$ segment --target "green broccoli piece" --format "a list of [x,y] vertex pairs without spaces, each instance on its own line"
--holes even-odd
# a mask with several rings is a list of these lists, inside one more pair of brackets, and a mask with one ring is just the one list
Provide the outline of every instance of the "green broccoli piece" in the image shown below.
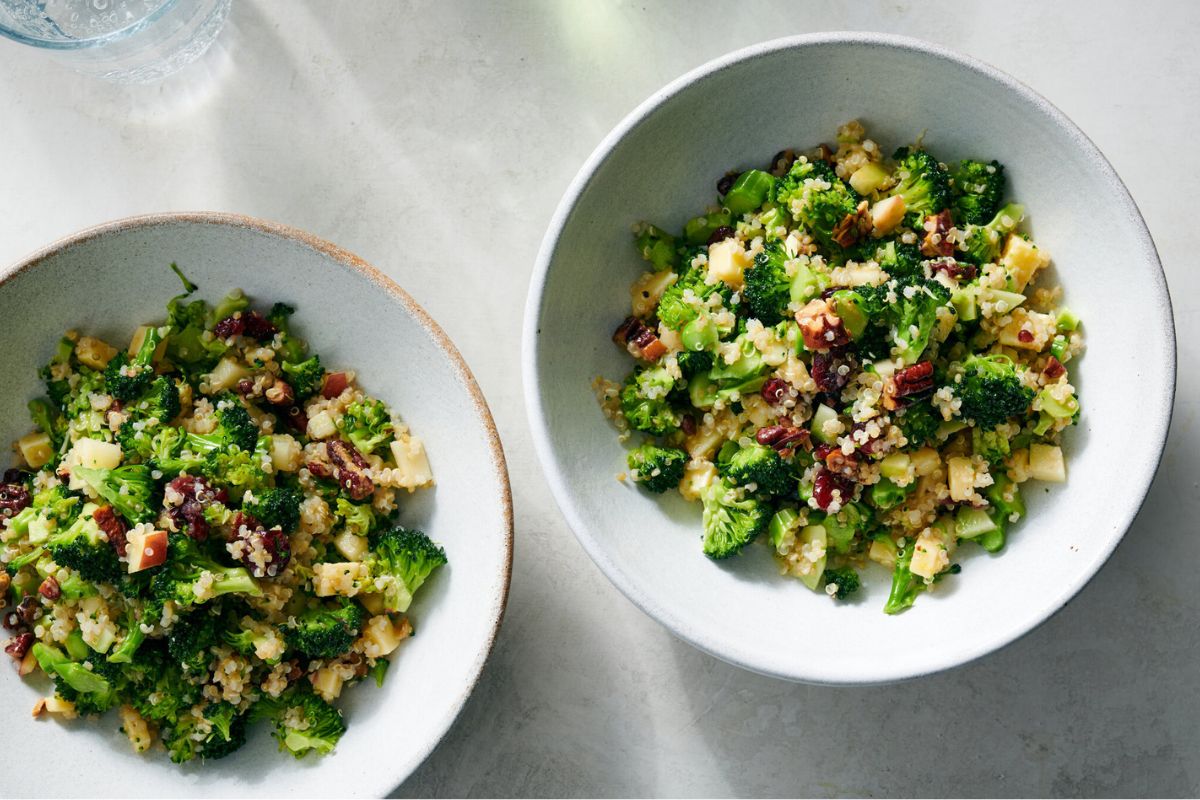
[[257,518],[267,529],[278,527],[285,532],[292,532],[298,527],[300,516],[300,506],[303,499],[302,493],[294,488],[284,487],[276,487],[255,492],[252,501],[243,504],[242,510]]
[[46,549],[57,564],[77,571],[86,580],[97,583],[118,583],[124,572],[115,551],[91,515],[81,515],[71,526],[52,535],[46,542]]
[[1017,367],[1011,359],[1002,355],[972,355],[962,362],[963,371],[962,380],[951,384],[952,390],[961,401],[961,415],[963,419],[973,421],[976,426],[986,430],[994,428],[1014,416],[1023,415],[1027,412],[1035,393],[1023,384]]
[[180,714],[169,732],[164,733],[163,740],[173,763],[184,763],[198,757],[204,760],[213,760],[223,758],[243,746],[246,740],[246,716],[238,713],[237,707],[226,701],[200,705],[202,719],[189,712]]
[[675,448],[661,447],[651,443],[646,443],[629,452],[627,462],[635,482],[650,492],[660,494],[678,485],[683,476],[689,457],[685,451]]
[[991,220],[999,209],[1005,186],[1004,167],[997,161],[985,162],[974,160],[962,160],[950,172],[952,183],[952,213],[956,223],[982,225]]
[[962,260],[979,265],[997,262],[1006,236],[1017,228],[1025,213],[1022,205],[1010,203],[999,210],[989,222],[983,225],[967,225],[964,233],[963,250],[960,254]]
[[[131,663],[124,666],[123,671],[129,681],[128,700],[144,718],[162,727],[171,727],[177,718],[188,713],[199,698],[199,688],[187,680],[178,659],[168,652],[169,643],[162,640],[148,640],[136,653]],[[207,668],[208,656],[204,655],[200,670]],[[214,638],[208,645],[216,642]]]
[[180,270],[177,265],[172,264],[171,268],[181,280],[185,290],[184,294],[172,298],[167,305],[168,319],[167,348],[166,353],[170,361],[192,373],[200,373],[208,371],[228,349],[227,345],[207,331],[208,306],[202,299],[188,303],[184,301],[198,289]]
[[364,455],[369,454],[393,439],[394,427],[390,411],[384,402],[371,398],[364,398],[347,406],[337,425],[342,434]]
[[838,600],[845,600],[859,590],[861,583],[858,573],[852,567],[844,567],[840,568],[827,568],[823,575],[824,582],[827,588],[831,583],[835,588],[830,596]]
[[923,399],[906,407],[897,414],[895,421],[905,435],[908,445],[914,447],[920,447],[931,442],[936,438],[942,419],[940,412],[936,411],[928,399]]
[[847,217],[856,215],[860,197],[838,177],[831,166],[823,161],[810,162],[799,158],[786,175],[777,180],[773,201],[791,211],[793,215],[816,240],[826,248],[839,252],[843,249],[843,245],[834,239],[833,232]]
[[117,704],[120,698],[118,690],[120,671],[102,659],[88,659],[92,669],[73,659],[56,647],[38,642],[33,645],[32,652],[42,670],[53,679],[57,694],[61,697],[74,703],[78,712],[87,715],[102,714]]
[[318,392],[322,388],[325,372],[318,355],[314,355],[306,360],[300,361],[283,361],[281,365],[282,370],[287,376],[296,400],[301,401]]
[[713,482],[702,494],[703,512],[703,549],[706,556],[715,559],[724,559],[737,554],[746,545],[766,529],[772,515],[770,507],[763,501],[752,496],[741,497],[742,492],[722,478]]
[[906,244],[892,240],[878,248],[875,254],[875,259],[881,268],[893,277],[906,277],[923,276],[922,264],[924,259],[917,244]]
[[211,329],[219,322],[239,312],[247,311],[250,307],[250,302],[242,290],[234,289],[221,300],[212,310],[207,319],[207,327]]
[[151,468],[145,465],[129,464],[112,469],[98,468],[72,467],[72,474],[84,481],[131,523],[136,524],[153,519],[157,515],[156,487]]
[[951,199],[950,176],[930,154],[924,150],[904,147],[895,152],[897,184],[888,192],[889,196],[901,196],[904,200],[906,212],[910,217],[921,218],[931,214],[936,214],[949,207]]
[[38,398],[28,402],[28,408],[32,421],[36,428],[47,434],[55,451],[59,450],[64,440],[67,430],[67,423],[57,407],[47,398]]
[[990,552],[996,552],[1004,547],[1008,526],[1025,515],[1026,507],[1019,486],[1002,471],[998,471],[993,477],[994,483],[984,490],[984,494],[989,504],[987,515],[997,527],[974,539]]
[[990,463],[995,464],[1003,462],[1009,455],[1011,450],[1009,437],[997,429],[983,429],[975,426],[972,430],[972,449],[973,453],[980,456]]
[[[267,644],[272,640],[272,633],[274,629],[268,624],[258,622],[247,615],[241,619],[236,628],[226,629],[223,634],[224,641],[230,646],[243,655],[254,655],[260,646]],[[263,659],[267,664],[275,664],[279,662],[280,658],[276,657],[271,659]]]
[[285,629],[284,634],[288,645],[311,659],[326,659],[335,658],[347,652],[357,637],[364,621],[364,611],[358,604],[347,601],[337,605],[327,604],[311,609],[296,617],[294,625]]
[[[205,455],[209,446],[204,442],[204,447],[193,450],[189,443],[189,434],[181,428],[168,426],[147,435],[145,431],[135,432],[131,430],[132,448],[141,455],[143,459],[165,474],[176,475],[181,472],[198,473],[206,463]],[[123,425],[119,432],[125,432],[129,425]]]
[[636,248],[643,258],[651,264],[653,271],[658,272],[673,269],[677,266],[679,259],[675,238],[661,229],[647,223],[642,223],[635,227],[634,232]]
[[887,317],[895,331],[893,338],[897,350],[896,355],[907,364],[915,364],[927,348],[938,325],[937,309],[948,304],[950,299],[949,290],[939,282],[921,278],[903,279],[895,280],[896,303],[889,304]]
[[224,566],[205,553],[195,541],[185,535],[177,534],[169,537],[167,562],[156,570],[151,582],[151,594],[159,602],[173,601],[178,609],[187,609],[222,595],[233,594],[261,595],[261,589],[245,568]]
[[161,424],[166,425],[179,415],[181,408],[180,393],[177,385],[174,380],[164,375],[156,377],[143,397],[127,409],[136,419],[157,419]]
[[[731,299],[732,293],[728,286],[721,281],[710,284],[706,282],[707,269],[700,267],[689,267],[675,282],[664,291],[659,301],[656,312],[658,319],[670,329],[679,330],[699,317],[698,305],[703,305],[715,294],[720,294],[725,301]],[[690,302],[683,298],[688,289],[696,298]]]
[[417,591],[435,570],[449,562],[444,550],[421,531],[396,527],[373,534],[369,539],[371,551],[367,559],[372,575],[376,580],[383,579],[387,586],[382,592],[385,609],[394,612],[406,612]]
[[336,515],[342,520],[342,524],[345,529],[357,535],[366,536],[375,528],[377,521],[376,513],[371,503],[354,503],[344,497],[338,496],[336,503]]
[[674,379],[663,365],[638,367],[627,379],[620,394],[621,408],[626,419],[633,428],[654,435],[666,435],[678,429],[682,420],[681,414],[671,407],[668,396],[674,388]]
[[714,360],[712,353],[705,351],[684,351],[677,354],[677,362],[684,379],[691,379],[695,374],[706,373],[712,368]]
[[193,613],[180,615],[170,627],[167,634],[167,653],[175,664],[184,671],[193,674],[206,672],[212,659],[211,648],[222,643],[219,618],[202,609]]
[[106,656],[109,662],[119,664],[127,664],[133,662],[137,652],[144,642],[146,637],[140,626],[141,618],[132,606],[126,611],[123,627],[123,635],[117,641],[111,652]]
[[138,350],[131,360],[125,351],[118,352],[109,362],[104,371],[104,381],[107,392],[123,402],[129,402],[140,396],[150,387],[155,375],[153,364],[153,356],[162,337],[158,328],[149,328]]
[[881,478],[878,482],[871,486],[870,495],[871,501],[875,507],[884,510],[891,509],[904,501],[910,492],[916,488],[917,483],[914,481],[903,487],[899,486],[889,478]]
[[756,492],[773,495],[795,494],[796,488],[796,478],[790,466],[773,448],[754,443],[739,449],[733,453],[723,474],[736,484],[742,486],[756,485]]
[[[282,697],[265,701],[267,711],[274,716],[275,728],[273,734],[280,744],[280,749],[289,752],[297,758],[302,758],[311,751],[324,756],[332,751],[347,729],[340,711],[325,701],[308,686],[302,683],[287,691]],[[388,664],[382,658],[378,663]],[[262,713],[256,709],[255,714]]]
[[896,614],[912,606],[917,596],[927,587],[923,578],[912,573],[910,567],[913,551],[912,542],[906,547],[898,550],[893,572],[891,589],[883,611],[890,615]]
[[[259,438],[257,446],[252,452],[233,447],[226,450],[215,450],[208,453],[200,470],[203,475],[215,483],[233,490],[258,492],[266,490],[271,484],[272,476],[264,467],[264,463],[269,463],[269,437],[264,436]],[[189,439],[198,438],[193,434],[189,434]]]
[[792,279],[788,276],[785,264],[788,259],[787,252],[779,242],[771,242],[755,256],[754,266],[745,271],[742,297],[752,317],[759,319],[765,325],[773,325],[783,320],[787,314],[787,308],[792,299]]
[[245,451],[254,451],[259,438],[259,430],[244,405],[232,398],[225,398],[218,402],[216,414],[218,422],[217,430],[203,437],[207,439],[215,438],[223,445],[233,445]]

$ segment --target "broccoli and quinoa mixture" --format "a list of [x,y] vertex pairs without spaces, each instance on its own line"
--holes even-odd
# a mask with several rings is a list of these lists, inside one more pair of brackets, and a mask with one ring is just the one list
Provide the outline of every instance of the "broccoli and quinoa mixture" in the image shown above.
[[895,614],[961,567],[953,561],[960,546],[998,552],[1025,511],[1020,486],[1028,480],[1065,481],[1060,434],[1079,419],[1080,407],[1066,365],[1084,349],[1078,319],[1060,304],[1061,288],[1039,281],[1050,258],[1021,231],[1024,207],[1006,201],[1004,167],[996,161],[965,160],[948,166],[919,145],[899,149],[889,160],[857,121],[839,128],[837,148],[782,152],[765,168],[727,174],[718,183],[719,201],[674,235],[647,223],[635,226],[635,246],[650,267],[631,287],[632,311],[613,337],[637,362],[623,383],[596,379],[597,398],[625,441],[636,431],[642,440],[628,455],[628,476],[648,492],[677,491],[702,505],[703,552],[714,560],[730,557],[764,533],[783,573],[840,600],[860,589],[860,571],[872,561],[893,573],[884,611]]
[[18,466],[7,471],[0,486],[0,583],[8,652],[23,677],[43,673],[53,680],[53,694],[38,701],[32,714],[70,718],[116,710],[124,732],[139,753],[160,739],[173,762],[220,758],[242,746],[254,721],[269,720],[281,748],[298,757],[331,752],[347,726],[335,703],[345,686],[369,677],[382,686],[390,655],[413,632],[406,613],[414,594],[447,557],[425,534],[396,525],[397,490],[413,491],[434,482],[423,446],[381,401],[362,392],[352,371],[329,372],[290,327],[291,307],[278,303],[263,313],[237,290],[214,307],[190,297],[196,288],[176,269],[187,291],[168,303],[166,324],[139,326],[125,351],[95,337],[68,332],[41,373],[48,395],[29,404],[36,431],[17,441]]

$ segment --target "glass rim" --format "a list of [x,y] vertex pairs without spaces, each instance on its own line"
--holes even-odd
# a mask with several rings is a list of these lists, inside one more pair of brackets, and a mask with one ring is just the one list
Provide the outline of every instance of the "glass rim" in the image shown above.
[[126,26],[99,36],[87,38],[62,40],[41,38],[13,28],[0,21],[0,34],[16,42],[45,49],[60,50],[80,50],[92,47],[97,47],[130,36],[155,21],[178,2],[178,0],[165,0],[163,4],[147,15]]

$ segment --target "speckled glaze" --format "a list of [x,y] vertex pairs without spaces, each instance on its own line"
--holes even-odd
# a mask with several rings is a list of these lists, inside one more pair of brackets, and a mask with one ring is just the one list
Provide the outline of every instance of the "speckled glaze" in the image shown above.
[[[624,594],[679,637],[724,660],[767,675],[812,683],[851,684],[894,681],[947,669],[987,654],[1030,631],[1069,601],[1106,561],[1132,521],[1155,473],[1169,426],[1175,380],[1175,342],[1170,300],[1156,250],[1134,203],[1110,165],[1079,129],[1045,99],[992,67],[924,42],[884,34],[834,33],[779,39],[721,57],[677,80],[645,101],[600,144],[568,189],[546,234],[530,288],[524,336],[525,389],[535,443],[559,506],[589,555]],[[924,143],[946,161],[966,157],[996,158],[1007,164],[1011,195],[1026,205],[1036,241],[1052,254],[1067,304],[1083,318],[1089,351],[1071,366],[1085,407],[1081,423],[1066,435],[1069,481],[1065,486],[1028,486],[1029,513],[999,557],[963,552],[963,571],[900,617],[882,615],[888,576],[872,568],[856,601],[839,605],[778,574],[766,546],[752,546],[738,558],[717,565],[700,554],[700,510],[673,496],[663,502],[613,478],[624,466],[624,454],[589,387],[595,375],[623,378],[631,364],[608,340],[613,328],[629,312],[628,286],[644,268],[630,245],[629,226],[646,218],[673,230],[715,197],[714,182],[728,169],[762,165],[778,150],[831,140],[839,123],[862,118],[874,140],[895,148],[927,130]],[[1131,337],[1118,321],[1136,318],[1138,334]]]
[[39,778],[25,790],[45,797],[78,793],[80,775],[87,775],[88,794],[112,796],[382,796],[405,779],[436,745],[466,701],[491,650],[506,603],[512,560],[512,504],[503,452],[489,409],[465,362],[441,329],[402,288],[354,255],[297,229],[240,216],[210,213],[147,215],[105,224],[63,239],[8,270],[0,282],[0,319],[6,319],[0,404],[12,438],[28,430],[23,404],[41,391],[35,370],[47,360],[59,335],[70,327],[122,342],[140,321],[163,319],[166,300],[182,291],[168,264],[175,261],[211,302],[235,286],[261,301],[281,300],[297,306],[296,327],[329,366],[354,368],[366,389],[389,402],[425,442],[438,486],[400,499],[402,522],[423,528],[446,548],[450,563],[420,594],[410,614],[418,634],[395,654],[383,689],[366,682],[342,695],[349,728],[333,756],[298,761],[278,751],[267,724],[256,726],[246,747],[224,760],[178,768],[160,751],[140,756],[131,751],[114,714],[97,723],[82,720],[67,724],[29,719],[29,708],[49,687],[22,682],[13,670],[0,670],[0,707],[10,727],[5,763],[27,765]]

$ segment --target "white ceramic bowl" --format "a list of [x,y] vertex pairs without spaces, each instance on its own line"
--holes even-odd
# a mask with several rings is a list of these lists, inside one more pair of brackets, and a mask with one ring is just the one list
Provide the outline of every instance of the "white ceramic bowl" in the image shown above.
[[101,720],[79,720],[66,724],[29,718],[30,708],[49,686],[24,682],[10,669],[0,669],[0,702],[6,731],[3,762],[22,777],[20,792],[40,796],[383,796],[404,780],[440,740],[471,692],[492,646],[504,608],[511,569],[512,521],[509,487],[502,451],[487,405],[460,354],[434,321],[396,284],[353,255],[295,229],[238,216],[207,214],[161,214],[106,224],[60,241],[8,271],[0,284],[0,319],[5,320],[0,399],[12,436],[26,432],[25,402],[42,391],[36,373],[63,331],[72,328],[120,340],[139,322],[165,318],[165,302],[181,290],[168,265],[175,261],[212,302],[236,286],[260,301],[282,300],[297,306],[296,327],[328,365],[354,368],[366,389],[388,401],[426,444],[437,486],[401,499],[402,522],[422,528],[445,547],[450,562],[423,590],[410,612],[418,634],[396,651],[383,689],[368,681],[347,690],[341,701],[349,728],[332,756],[299,760],[278,751],[267,724],[255,725],[248,744],[226,760],[175,766],[160,748],[146,755],[133,754],[113,712]]
[[[557,502],[586,550],[621,592],[678,636],[721,659],[768,675],[819,683],[869,683],[903,679],[963,664],[1018,638],[1063,606],[1105,562],[1134,518],[1155,472],[1168,427],[1174,386],[1175,348],[1169,296],[1154,246],[1133,202],[1109,164],[1081,132],[1043,98],[995,69],[929,44],[893,36],[851,33],[801,36],[754,46],[705,64],[647,99],[601,143],[570,186],[545,236],[529,294],[524,343],[526,393],[535,443]],[[608,338],[629,309],[628,286],[644,267],[631,245],[630,224],[646,219],[676,230],[715,197],[714,182],[729,169],[759,166],[784,147],[804,147],[831,140],[839,123],[862,118],[872,138],[893,148],[928,130],[924,143],[943,159],[994,157],[1006,165],[1011,195],[1025,204],[1036,240],[1052,254],[1067,302],[1084,320],[1088,351],[1072,368],[1084,407],[1081,424],[1066,435],[1069,483],[1046,492],[1027,492],[1029,513],[998,558],[979,551],[962,559],[963,573],[896,618],[881,614],[888,577],[873,569],[859,600],[839,605],[778,574],[766,547],[752,546],[737,559],[715,564],[700,553],[700,510],[674,496],[663,502],[613,478],[624,466],[624,452],[589,389],[595,375],[622,379],[631,362]]]

